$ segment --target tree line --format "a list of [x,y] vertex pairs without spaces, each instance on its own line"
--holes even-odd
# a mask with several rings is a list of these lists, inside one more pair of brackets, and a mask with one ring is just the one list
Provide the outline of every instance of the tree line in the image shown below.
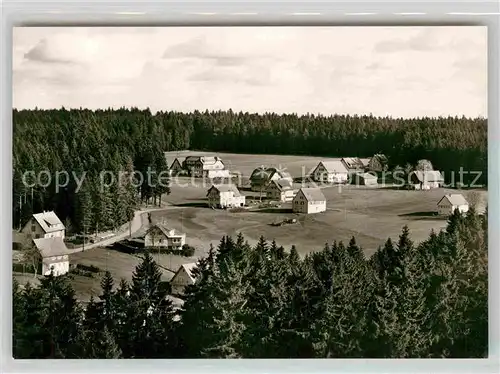
[[[34,212],[51,209],[81,232],[85,226],[89,230],[107,229],[126,222],[138,201],[149,201],[157,199],[169,191],[168,186],[152,185],[145,180],[140,183],[132,183],[129,177],[119,186],[115,184],[103,191],[99,186],[99,173],[104,170],[114,173],[140,171],[144,176],[149,169],[160,172],[168,169],[163,152],[189,149],[218,152],[301,155],[339,157],[351,156],[368,157],[380,152],[388,157],[390,171],[397,166],[414,165],[421,159],[431,160],[435,169],[443,171],[447,180],[451,178],[451,172],[459,173],[460,169],[483,173],[478,183],[487,184],[487,120],[482,118],[421,118],[409,119],[340,115],[325,116],[265,113],[257,114],[230,111],[182,113],[171,111],[152,114],[149,110],[129,109],[107,110],[65,109],[56,110],[13,110],[13,194],[13,211],[16,226]],[[53,177],[56,171],[65,170],[80,176],[86,170],[87,175],[80,191],[73,177],[64,190],[56,192],[53,183],[45,187],[26,188],[22,181],[22,174],[26,171],[48,170]],[[476,176],[465,174],[464,183],[471,183]]]
[[27,286],[22,289],[15,283],[13,293],[13,345],[15,358],[442,358],[486,357],[488,352],[487,215],[478,216],[472,208],[465,216],[457,212],[450,216],[445,231],[431,233],[428,239],[417,245],[412,242],[409,230],[405,226],[396,242],[390,239],[370,258],[366,258],[353,236],[349,243],[335,242],[301,258],[294,246],[289,252],[274,242],[270,243],[263,238],[252,248],[241,234],[235,238],[224,236],[217,248],[210,247],[208,255],[200,259],[195,270],[196,284],[187,286],[183,307],[177,311],[167,297],[168,289],[160,284],[161,270],[147,253],[135,270],[130,284],[123,280],[116,285],[109,271],[103,276],[100,295],[85,306],[79,304],[67,277],[45,277],[39,287]]

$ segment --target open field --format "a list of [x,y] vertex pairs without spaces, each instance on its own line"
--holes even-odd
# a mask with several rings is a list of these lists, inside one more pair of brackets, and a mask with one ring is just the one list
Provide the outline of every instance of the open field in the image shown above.
[[[216,247],[223,235],[236,236],[240,231],[251,244],[255,244],[261,235],[270,241],[274,240],[288,250],[294,244],[301,255],[322,249],[325,243],[336,241],[348,242],[353,235],[368,257],[390,237],[396,241],[403,226],[408,224],[413,241],[418,242],[426,239],[432,230],[438,231],[446,225],[446,219],[434,215],[437,202],[446,193],[457,193],[457,190],[439,189],[427,191],[414,191],[356,186],[331,186],[322,189],[327,201],[327,212],[311,215],[296,215],[291,212],[291,203],[283,204],[280,209],[236,212],[209,209],[206,205],[206,193],[210,183],[199,179],[177,178],[171,187],[171,194],[161,197],[167,208],[151,212],[152,223],[164,223],[187,234],[187,243],[196,248],[195,256],[188,258],[165,254],[154,254],[154,258],[164,270],[164,279],[169,280],[174,274],[166,269],[175,270],[183,263],[195,262],[198,257],[206,254],[211,243]],[[300,177],[303,170],[310,171],[321,159],[314,157],[226,154],[219,155],[230,169],[249,176],[254,169],[262,165],[284,167],[295,177]],[[117,284],[122,277],[131,282],[133,270],[140,260],[137,256],[106,248],[99,247],[83,252],[71,254],[70,259],[71,264],[95,265],[103,271],[109,269]],[[74,274],[72,283],[80,300],[87,301],[91,295],[99,295],[101,275],[97,274],[92,278]],[[195,152],[171,152],[170,163],[177,156],[184,157],[190,154],[216,155],[215,153]],[[270,225],[286,218],[296,218],[298,223],[279,227]],[[478,207],[484,207],[487,199],[487,191],[476,190],[482,200]],[[148,225],[145,215],[141,227],[134,236],[144,235]],[[247,197],[247,201],[259,198],[255,192],[242,191]],[[31,277],[16,277],[23,283]],[[462,191],[467,198],[469,191]]]

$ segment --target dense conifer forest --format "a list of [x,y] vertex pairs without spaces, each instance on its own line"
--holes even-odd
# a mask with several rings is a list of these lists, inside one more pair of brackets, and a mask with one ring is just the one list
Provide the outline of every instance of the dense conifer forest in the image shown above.
[[160,287],[161,270],[147,253],[134,272],[132,282],[115,284],[109,272],[103,276],[101,293],[84,307],[78,303],[67,276],[44,278],[40,287],[20,287],[14,282],[13,307],[13,345],[16,358],[346,358],[397,358],[486,357],[488,352],[487,265],[487,215],[479,216],[471,209],[465,217],[457,213],[450,216],[446,230],[432,234],[418,246],[412,242],[410,232],[404,227],[399,238],[390,239],[368,260],[354,238],[348,243],[335,242],[301,259],[294,247],[286,251],[275,242],[269,243],[264,238],[252,249],[242,236],[222,238],[218,248],[211,247],[207,256],[198,262],[198,282],[188,288],[183,307],[178,313],[166,297],[167,289]]
[[[479,183],[487,184],[487,119],[447,118],[419,118],[413,119],[379,118],[371,116],[322,116],[267,113],[263,114],[237,113],[231,111],[182,113],[176,112],[160,112],[153,114],[148,110],[131,109],[107,110],[13,110],[13,204],[14,226],[17,227],[34,212],[53,210],[77,231],[115,228],[129,219],[139,199],[155,202],[169,187],[151,188],[147,181],[131,183],[126,176],[120,186],[116,183],[102,191],[99,186],[98,175],[104,169],[118,175],[119,171],[127,173],[168,170],[162,152],[188,149],[240,153],[259,153],[339,157],[350,156],[370,157],[377,152],[388,156],[390,169],[408,164],[415,165],[419,159],[427,159],[448,178],[451,171],[467,170],[483,172]],[[77,193],[78,184],[70,177],[70,184],[61,191],[55,192],[55,172],[64,170],[79,177],[85,172],[85,181]],[[50,172],[52,185],[43,173],[37,186],[29,188],[21,181],[25,171],[34,171],[37,176],[42,171]],[[35,181],[27,179],[29,186]],[[465,175],[464,183],[470,182]]]

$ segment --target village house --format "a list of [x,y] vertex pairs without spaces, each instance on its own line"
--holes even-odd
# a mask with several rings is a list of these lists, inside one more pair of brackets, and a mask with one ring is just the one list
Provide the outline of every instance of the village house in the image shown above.
[[208,203],[209,207],[216,208],[222,208],[243,207],[245,204],[245,196],[241,194],[237,188],[234,184],[222,184],[211,186],[207,193]]
[[183,169],[188,171],[190,175],[195,177],[222,178],[229,177],[229,171],[225,169],[225,165],[219,157],[215,156],[188,156],[184,161],[182,165]]
[[427,190],[435,188],[440,188],[444,182],[444,179],[440,171],[434,170],[428,170],[426,171],[418,170],[411,173],[411,177],[410,181],[411,183],[411,187],[416,190]]
[[304,213],[308,214],[317,213],[321,212],[326,211],[326,199],[322,192],[320,188],[301,188],[296,195],[293,200],[293,213]]
[[280,179],[271,181],[266,190],[267,198],[273,200],[273,201],[286,202],[292,201],[298,191],[293,189],[293,184],[287,179]]
[[196,278],[192,271],[197,267],[197,263],[182,264],[174,275],[170,282],[173,295],[181,295],[184,293],[185,287],[189,285],[193,285],[196,281]]
[[186,242],[186,234],[178,232],[177,230],[168,228],[162,224],[156,224],[150,227],[145,236],[144,241],[144,246],[148,248],[149,247],[158,247],[172,249],[181,249]]
[[175,159],[170,166],[169,171],[170,169],[170,174],[174,176],[177,175],[181,174],[184,170],[183,169],[182,164],[184,160],[179,158],[175,158]]
[[52,270],[54,276],[58,276],[63,275],[69,272],[69,252],[61,236],[57,236],[55,237],[33,239],[34,245],[39,252],[41,257],[42,269],[42,275],[50,275]]
[[34,239],[43,238],[47,238],[60,237],[64,239],[65,235],[65,227],[61,221],[53,211],[45,211],[41,213],[34,214],[21,230],[22,233],[26,234]]
[[287,180],[291,183],[293,183],[293,179],[291,175],[287,172],[278,168],[261,166],[253,171],[250,177],[251,186],[251,190],[255,192],[261,192],[265,191],[268,186],[272,181],[277,180]]
[[351,183],[355,185],[374,186],[378,186],[378,180],[377,176],[371,173],[355,173],[352,178]]
[[348,173],[353,174],[359,172],[361,172],[365,170],[365,166],[359,157],[345,157],[341,159],[341,161],[346,169],[347,169]]
[[312,173],[312,177],[314,181],[326,183],[336,183],[338,184],[347,182],[349,173],[347,169],[341,160],[333,160],[331,161],[321,161],[313,171]]
[[377,172],[381,172],[387,170],[388,166],[388,159],[385,155],[381,154],[376,154],[371,158],[370,158],[367,169],[371,171]]
[[466,213],[469,209],[469,205],[465,197],[461,194],[446,194],[441,198],[437,204],[438,208],[438,214],[447,216],[453,214],[456,209],[461,213]]

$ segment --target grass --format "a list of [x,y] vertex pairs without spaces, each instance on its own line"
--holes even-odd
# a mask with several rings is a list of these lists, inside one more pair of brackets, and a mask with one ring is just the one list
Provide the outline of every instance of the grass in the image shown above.
[[[446,219],[432,214],[436,209],[437,202],[444,194],[458,191],[441,189],[426,191],[416,191],[358,186],[327,187],[322,190],[327,200],[327,212],[311,215],[297,215],[289,211],[292,203],[283,203],[280,208],[265,207],[259,210],[252,209],[236,212],[206,208],[206,193],[211,184],[207,181],[175,178],[169,195],[162,197],[162,201],[179,208],[151,213],[153,223],[160,222],[187,234],[186,243],[196,248],[195,256],[188,258],[175,255],[153,253],[154,258],[164,270],[164,280],[170,279],[181,264],[195,262],[198,257],[206,254],[211,244],[217,246],[222,236],[243,233],[251,245],[255,244],[261,235],[289,249],[294,244],[301,254],[322,249],[325,243],[334,241],[348,242],[353,235],[368,257],[390,237],[396,240],[405,224],[409,226],[413,240],[418,242],[426,239],[431,230],[439,230],[446,226]],[[296,178],[301,178],[303,172],[310,172],[322,159],[314,157],[228,154],[219,155],[231,171],[237,171],[248,177],[254,169],[262,165],[284,167]],[[116,283],[122,278],[131,281],[134,268],[140,261],[140,255],[130,254],[107,248],[97,248],[84,252],[76,253],[70,256],[70,263],[97,267],[111,272]],[[79,299],[88,300],[91,295],[97,296],[100,292],[100,274],[91,278],[73,274],[72,283]],[[170,152],[169,163],[177,156],[183,157],[194,154],[216,155],[209,152]],[[247,196],[247,203],[260,200],[259,194],[242,188],[241,192]],[[295,217],[298,223],[282,226],[271,226],[272,222],[277,222]],[[23,277],[18,273],[20,279],[33,279],[33,275]],[[488,192],[479,191],[485,201]]]

